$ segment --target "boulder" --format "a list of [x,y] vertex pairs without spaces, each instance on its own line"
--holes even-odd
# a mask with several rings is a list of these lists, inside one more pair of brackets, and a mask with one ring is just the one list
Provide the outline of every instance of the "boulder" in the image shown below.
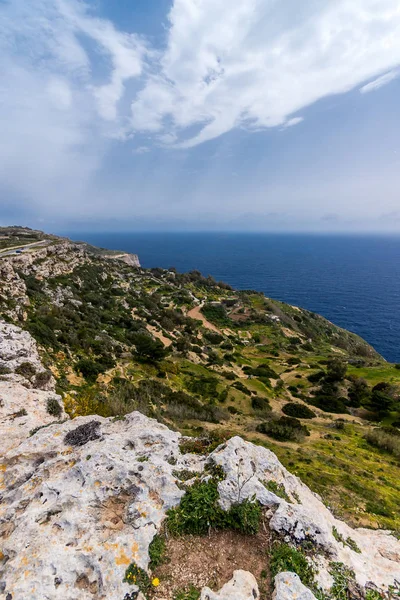
[[275,586],[272,600],[316,600],[314,595],[307,587],[303,585],[298,575],[291,572],[282,572],[275,577]]
[[204,587],[201,592],[200,600],[258,600],[260,597],[258,586],[255,577],[249,572],[241,570],[234,571],[232,579],[221,588],[218,592],[214,592],[207,587]]

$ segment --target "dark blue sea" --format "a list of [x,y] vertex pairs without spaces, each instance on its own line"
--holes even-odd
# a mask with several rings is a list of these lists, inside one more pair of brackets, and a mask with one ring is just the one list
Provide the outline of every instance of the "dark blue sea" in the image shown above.
[[379,236],[210,233],[69,233],[69,237],[86,241],[94,245],[138,254],[143,267],[175,267],[182,272],[195,269],[224,281],[239,289],[253,289],[261,291],[270,297],[303,307],[321,314],[336,324],[359,334],[371,344],[389,361],[400,362],[400,237]]

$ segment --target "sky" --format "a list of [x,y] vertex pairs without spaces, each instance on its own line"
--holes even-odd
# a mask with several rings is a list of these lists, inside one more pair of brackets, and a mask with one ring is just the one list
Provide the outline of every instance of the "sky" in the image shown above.
[[24,224],[49,231],[72,230],[176,230],[400,232],[400,4],[398,0],[64,0],[0,0],[0,224]]

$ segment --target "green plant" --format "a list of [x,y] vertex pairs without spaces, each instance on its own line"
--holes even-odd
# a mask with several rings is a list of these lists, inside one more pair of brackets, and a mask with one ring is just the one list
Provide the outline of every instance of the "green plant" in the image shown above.
[[284,499],[288,502],[290,502],[290,500],[285,490],[285,488],[283,484],[282,483],[278,484],[277,482],[273,480],[268,480],[270,481],[264,481],[263,483],[266,488],[274,493],[278,496]]
[[280,441],[300,441],[310,434],[306,426],[302,425],[299,420],[291,417],[284,416],[279,418],[272,418],[268,421],[262,423],[257,426],[257,431],[268,435],[271,437]]
[[296,402],[291,402],[284,405],[282,409],[283,413],[289,416],[294,417],[305,419],[311,419],[317,416],[309,407],[304,404]]
[[36,370],[34,366],[30,363],[26,361],[24,362],[23,362],[15,368],[15,373],[16,373],[20,375],[29,379],[30,378],[36,374]]
[[229,511],[223,511],[218,502],[219,496],[217,487],[219,483],[214,477],[208,481],[196,482],[188,489],[183,497],[179,506],[168,511],[167,516],[167,529],[170,534],[177,536],[185,534],[204,535],[211,529],[235,529],[245,534],[257,534],[261,517],[261,509],[258,503],[247,499],[240,503],[232,505]]
[[46,409],[48,414],[55,417],[60,417],[62,413],[62,408],[57,398],[52,397],[54,398],[50,398],[47,400]]
[[136,585],[143,594],[147,594],[151,588],[151,584],[150,579],[147,573],[141,568],[137,566],[135,562],[132,562],[126,570],[123,582],[124,581],[131,585]]
[[180,590],[176,591],[174,595],[173,600],[198,600],[200,597],[200,591],[196,588],[194,586],[190,586],[190,588],[186,590]]
[[335,526],[333,526],[332,531],[333,536],[336,540],[344,545],[346,545],[352,549],[354,551],[358,553],[361,553],[361,551],[354,540],[350,537],[344,538],[340,533]]
[[286,571],[290,571],[296,573],[300,578],[304,585],[311,586],[314,584],[314,572],[303,553],[285,543],[279,543],[272,548],[271,555],[270,568],[272,577],[274,577],[281,572]]
[[349,586],[355,579],[355,575],[353,571],[347,567],[343,563],[337,562],[330,562],[330,574],[332,575],[334,582],[332,587],[330,591],[332,596],[336,600],[348,600],[349,596],[348,594]]
[[149,556],[150,560],[149,567],[153,570],[165,561],[166,541],[162,535],[156,534],[151,542],[149,546]]

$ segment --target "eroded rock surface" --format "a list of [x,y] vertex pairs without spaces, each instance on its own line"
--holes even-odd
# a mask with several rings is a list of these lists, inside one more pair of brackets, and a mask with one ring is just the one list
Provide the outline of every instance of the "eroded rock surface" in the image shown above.
[[316,600],[314,594],[306,587],[302,583],[298,575],[291,572],[282,572],[275,577],[275,587],[272,600]]
[[[225,509],[233,503],[255,496],[267,509],[271,529],[288,542],[309,540],[318,552],[319,584],[326,589],[330,589],[329,561],[339,561],[353,569],[360,586],[372,582],[380,588],[386,588],[400,577],[400,542],[386,532],[351,528],[334,518],[318,497],[283,467],[272,452],[235,437],[219,447],[208,457],[181,453],[179,447],[180,434],[136,411],[120,419],[107,419],[93,415],[50,425],[29,437],[17,418],[7,421],[8,431],[2,430],[2,438],[17,430],[19,434],[0,460],[0,594],[12,594],[13,599],[36,600],[40,599],[87,600],[109,599],[121,600],[136,589],[123,581],[126,569],[133,562],[143,569],[149,569],[148,547],[160,527],[168,509],[179,504],[184,493],[174,471],[191,470],[210,476],[205,464],[221,466],[227,478],[219,483],[220,501]],[[233,578],[217,592],[204,588],[201,600],[257,599],[259,593],[254,577],[243,571],[236,571]],[[276,600],[291,599],[314,600],[293,575],[283,574],[277,581]],[[360,549],[358,553],[334,538],[333,525],[344,538],[350,537]],[[39,403],[41,392],[26,389],[14,382],[8,382],[17,389],[24,389],[26,394],[40,394],[30,402]],[[272,480],[275,484],[276,494],[267,489]],[[48,417],[38,414],[37,419]]]
[[[363,587],[372,580],[379,588],[391,585],[395,579],[400,580],[400,542],[388,532],[365,529],[353,529],[333,516],[317,495],[284,468],[274,453],[265,448],[257,446],[238,437],[234,437],[218,448],[210,455],[209,460],[222,467],[226,475],[225,480],[219,483],[220,503],[224,509],[228,509],[233,503],[255,497],[263,505],[271,508],[270,528],[289,541],[300,542],[309,541],[322,553],[318,561],[319,572],[316,579],[323,588],[328,589],[332,583],[328,566],[330,561],[342,562],[355,571],[357,583]],[[355,551],[345,544],[337,540],[333,534],[334,527],[344,540],[350,539],[359,548],[360,552]],[[270,481],[281,487],[281,497],[266,489]]]
[[217,592],[213,592],[210,588],[206,587],[202,589],[200,600],[258,600],[260,596],[257,581],[251,573],[241,570],[234,571],[232,579],[227,583]]

